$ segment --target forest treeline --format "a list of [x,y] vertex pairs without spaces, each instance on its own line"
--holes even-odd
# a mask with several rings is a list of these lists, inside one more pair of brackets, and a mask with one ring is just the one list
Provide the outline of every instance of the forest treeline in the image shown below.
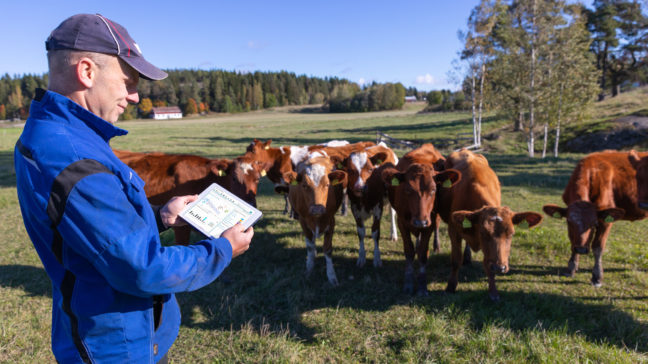
[[[397,109],[403,106],[405,93],[419,94],[415,88],[405,89],[402,84],[372,84],[362,89],[355,83],[336,77],[325,78],[309,77],[288,72],[264,72],[244,73],[219,70],[168,70],[169,77],[164,80],[154,82],[141,79],[138,89],[141,102],[137,105],[130,105],[121,119],[129,119],[148,116],[153,106],[179,106],[185,115],[208,112],[242,112],[289,105],[325,104],[333,112],[366,111]],[[26,75],[12,77],[6,74],[0,78],[0,119],[15,118],[25,119],[28,114],[30,101],[37,87],[46,88],[48,75]]]

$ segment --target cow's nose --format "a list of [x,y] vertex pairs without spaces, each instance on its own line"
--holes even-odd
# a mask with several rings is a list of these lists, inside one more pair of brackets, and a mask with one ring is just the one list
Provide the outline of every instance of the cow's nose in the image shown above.
[[575,250],[574,251],[579,254],[588,254],[589,251],[588,247],[577,247],[573,249]]
[[507,272],[507,268],[506,265],[502,265],[492,264],[491,267],[491,271],[496,272],[494,273],[504,274]]
[[319,205],[319,204],[317,205],[312,205],[310,208],[310,214],[314,216],[320,216],[324,214],[325,212],[325,208],[323,205]]
[[415,219],[412,221],[412,225],[415,227],[419,228],[423,228],[429,225],[427,220],[419,220]]
[[368,186],[364,185],[360,187],[354,187],[353,189],[353,193],[357,195],[361,195],[362,194],[367,190],[367,187]]

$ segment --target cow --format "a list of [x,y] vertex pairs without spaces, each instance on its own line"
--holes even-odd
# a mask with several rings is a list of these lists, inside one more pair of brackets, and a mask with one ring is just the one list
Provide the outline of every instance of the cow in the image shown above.
[[458,282],[458,272],[462,262],[462,239],[472,251],[483,251],[483,266],[488,279],[488,295],[494,301],[498,301],[500,297],[495,284],[495,274],[506,274],[509,269],[509,258],[512,237],[515,231],[514,225],[530,228],[539,224],[543,216],[535,212],[514,212],[509,207],[501,205],[501,192],[499,180],[483,155],[474,153],[464,148],[449,155],[445,162],[445,168],[457,170],[461,173],[460,181],[437,197],[437,207],[439,215],[448,225],[448,231],[451,244],[451,272],[445,292],[455,293]]
[[301,162],[297,166],[296,170],[285,173],[285,179],[289,181],[289,200],[296,213],[305,238],[307,253],[306,271],[309,276],[314,267],[316,252],[316,240],[324,233],[323,250],[325,256],[327,277],[331,285],[335,286],[339,284],[332,262],[332,239],[335,228],[335,214],[341,204],[344,191],[347,185],[347,173],[341,170],[333,170],[333,163],[328,156],[321,152],[317,151],[311,153]]
[[[578,270],[580,254],[588,254],[591,247],[595,260],[592,275],[591,282],[594,287],[601,287],[603,276],[602,256],[613,222],[619,220],[636,221],[648,217],[648,211],[644,210],[639,207],[636,175],[637,171],[632,165],[629,152],[604,151],[590,154],[579,161],[574,170],[563,193],[562,198],[567,207],[560,207],[554,204],[544,205],[543,210],[547,215],[557,218],[566,218],[568,234],[572,252],[567,269],[562,275],[570,277]],[[638,153],[637,157],[644,158],[648,153]]]
[[[172,197],[181,195],[198,194],[213,183],[217,183],[245,201],[256,207],[256,196],[258,183],[263,171],[261,165],[248,158],[240,157],[233,160],[223,159],[211,159],[194,155],[154,153],[142,153],[119,150],[113,150],[116,156],[135,171],[145,182],[144,189],[150,204],[163,205]],[[191,229],[188,225],[174,228],[176,243],[187,245],[189,241]]]
[[419,272],[416,279],[417,285],[417,295],[427,295],[427,287],[426,266],[428,255],[429,240],[432,234],[438,227],[436,223],[436,214],[433,210],[438,189],[450,187],[461,178],[461,173],[454,169],[447,169],[440,172],[436,171],[433,164],[428,162],[434,158],[426,154],[431,154],[436,151],[431,144],[426,144],[402,156],[396,167],[385,167],[381,172],[381,178],[388,186],[389,200],[397,213],[397,223],[402,238],[406,262],[404,284],[404,292],[414,294],[414,260],[415,252],[411,237],[412,233],[416,238],[416,253],[419,263]]
[[647,153],[639,153],[633,150],[629,151],[629,160],[636,172],[637,193],[638,205],[642,210],[648,210],[648,157]]
[[[374,256],[373,263],[374,267],[382,267],[382,262],[380,256],[379,242],[380,238],[380,223],[387,194],[387,189],[381,178],[382,169],[388,166],[393,166],[398,163],[398,156],[383,143],[369,147],[361,151],[353,152],[343,163],[344,169],[348,175],[348,186],[347,191],[351,208],[356,224],[356,229],[359,241],[359,253],[357,265],[362,268],[366,262],[366,255],[364,243],[365,233],[364,221],[373,215],[373,223],[371,227],[371,236],[374,242]],[[390,208],[391,212],[391,237],[392,241],[397,241],[397,234],[394,208]]]

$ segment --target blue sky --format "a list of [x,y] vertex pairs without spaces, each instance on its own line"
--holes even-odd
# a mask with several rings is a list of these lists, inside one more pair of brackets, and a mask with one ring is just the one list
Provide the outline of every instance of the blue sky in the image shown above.
[[0,74],[43,73],[47,71],[44,42],[51,31],[68,16],[78,13],[100,13],[126,27],[148,60],[162,68],[224,69],[230,71],[286,71],[318,77],[336,76],[360,83],[379,82],[398,82],[424,90],[454,88],[446,76],[461,46],[456,31],[464,29],[471,10],[480,0],[347,1],[218,1],[107,1],[85,0],[23,1],[4,1],[0,6],[3,16],[0,25],[0,41],[3,51],[0,60]]

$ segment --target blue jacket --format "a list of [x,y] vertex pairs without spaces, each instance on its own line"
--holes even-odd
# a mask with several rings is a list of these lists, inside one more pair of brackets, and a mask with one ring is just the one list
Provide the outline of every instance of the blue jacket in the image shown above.
[[[195,290],[212,282],[230,262],[232,257],[231,244],[224,238],[203,240],[191,246],[162,247],[154,213],[146,198],[142,181],[137,174],[114,155],[109,145],[110,138],[127,132],[98,117],[67,98],[54,92],[39,90],[30,110],[30,116],[18,141],[14,154],[18,197],[26,229],[53,284],[52,350],[60,363],[92,362],[103,363],[151,363],[160,359],[176,339],[180,324],[180,311],[173,293]],[[154,318],[154,311],[161,312],[161,316]]]

